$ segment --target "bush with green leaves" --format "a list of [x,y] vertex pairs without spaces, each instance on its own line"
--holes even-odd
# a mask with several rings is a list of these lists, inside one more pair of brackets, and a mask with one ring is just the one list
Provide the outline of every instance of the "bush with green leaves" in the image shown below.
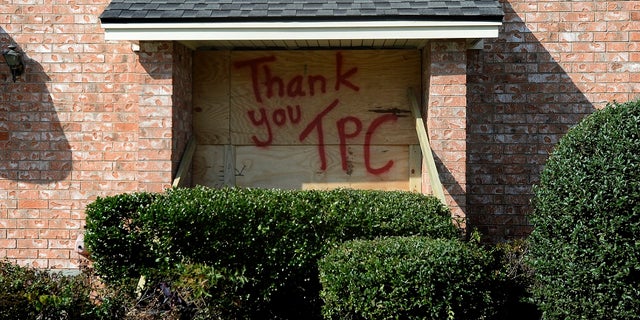
[[537,283],[532,291],[543,312],[545,319],[637,319],[640,308],[640,215],[640,102],[612,103],[587,117],[565,135],[559,142],[550,157],[541,175],[540,183],[534,187],[534,210],[530,218],[535,227],[530,237],[531,244],[528,259],[535,270]]
[[465,242],[455,239],[432,239],[427,237],[416,236],[412,237],[391,237],[372,240],[355,240],[347,242],[333,250],[319,262],[320,278],[323,287],[321,294],[324,301],[323,312],[325,319],[373,319],[377,320],[392,319],[483,319],[492,316],[494,304],[492,291],[494,283],[495,260],[491,252],[472,242]]
[[49,319],[53,320],[66,319],[104,319],[97,312],[97,307],[90,297],[92,290],[89,278],[83,275],[68,276],[58,273],[21,266],[5,261],[0,261],[0,319]]
[[148,247],[149,243],[144,237],[144,224],[140,217],[141,213],[158,198],[158,194],[146,193],[135,193],[131,194],[121,194],[109,197],[99,198],[87,206],[86,211],[87,216],[86,223],[85,244],[90,244],[96,254],[91,255],[99,272],[105,281],[114,282],[127,278],[139,276],[139,270],[155,267],[155,259]]
[[238,286],[235,293],[236,316],[266,319],[271,318],[302,318],[311,319],[320,317],[319,282],[316,262],[330,249],[347,240],[385,236],[416,235],[451,239],[460,237],[459,231],[452,223],[449,210],[434,197],[404,192],[362,191],[341,189],[329,191],[296,191],[234,188],[218,189],[197,187],[188,189],[173,189],[161,194],[134,194],[98,199],[87,207],[87,231],[85,242],[95,261],[95,269],[109,281],[124,277],[135,278],[152,270],[166,269],[184,261],[206,264],[214,268],[242,275],[247,281]]

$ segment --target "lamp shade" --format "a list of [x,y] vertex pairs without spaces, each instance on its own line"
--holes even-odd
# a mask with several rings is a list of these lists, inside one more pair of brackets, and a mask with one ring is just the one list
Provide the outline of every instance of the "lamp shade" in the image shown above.
[[8,47],[8,50],[3,51],[3,55],[6,63],[9,67],[11,71],[13,81],[15,82],[17,76],[21,75],[24,70],[24,66],[22,58],[22,53],[16,50],[16,45],[12,45]]
[[8,66],[12,69],[19,67],[19,66],[22,62],[20,53],[17,52],[12,50],[8,50],[4,55],[4,57]]

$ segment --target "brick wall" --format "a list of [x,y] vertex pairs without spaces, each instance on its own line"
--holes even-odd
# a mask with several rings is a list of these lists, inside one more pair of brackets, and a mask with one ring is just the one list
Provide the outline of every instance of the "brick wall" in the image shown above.
[[190,55],[188,49],[171,43],[150,43],[106,42],[98,19],[109,0],[77,1],[32,1],[10,0],[3,2],[0,18],[0,44],[2,49],[14,42],[25,53],[26,71],[14,85],[3,60],[0,64],[0,257],[43,268],[76,268],[78,255],[73,251],[76,236],[82,230],[85,206],[99,196],[135,191],[160,191],[169,186],[178,161],[190,129],[189,125],[178,126],[175,133],[172,128],[174,121],[190,123]]
[[640,91],[640,41],[640,1],[552,1],[502,0],[505,16],[499,39],[486,40],[484,50],[469,52],[467,99],[469,103],[467,113],[468,143],[467,148],[468,215],[470,223],[491,236],[494,241],[528,234],[530,229],[525,215],[530,212],[531,186],[536,182],[550,151],[564,133],[586,115],[614,100],[625,101],[638,98]]
[[[132,191],[160,191],[170,185],[191,129],[191,50],[174,42],[106,42],[98,18],[109,0],[43,1],[8,0],[3,2],[0,20],[0,43],[3,50],[10,43],[16,43],[26,54],[27,72],[13,84],[3,60],[0,64],[0,254],[20,263],[47,268],[75,268],[77,255],[73,251],[74,238],[82,230],[85,206],[97,197]],[[524,235],[530,230],[525,216],[530,210],[531,186],[535,183],[552,147],[569,128],[585,116],[613,99],[624,101],[636,98],[640,90],[640,1],[550,1],[504,0],[505,17],[500,38],[486,40],[484,50],[466,51],[464,41],[432,41],[425,50],[426,75],[425,94],[429,132],[449,202],[455,206],[454,214],[467,217],[470,224],[490,235],[495,240]]]
[[[425,84],[427,130],[429,134],[431,146],[442,184],[445,190],[445,197],[454,217],[461,218],[463,228],[466,215],[466,141],[466,100],[467,58],[466,54],[467,44],[465,40],[451,41],[432,41],[424,51],[423,63],[425,70],[423,77]],[[430,193],[428,173],[423,172],[424,191]],[[427,169],[424,165],[423,171]]]
[[140,42],[139,62],[144,70],[141,74],[142,87],[140,93],[139,108],[139,126],[140,136],[138,157],[136,162],[137,182],[145,184],[138,189],[155,192],[162,191],[171,185],[172,178],[177,168],[183,150],[191,131],[191,51],[182,45],[172,42]]

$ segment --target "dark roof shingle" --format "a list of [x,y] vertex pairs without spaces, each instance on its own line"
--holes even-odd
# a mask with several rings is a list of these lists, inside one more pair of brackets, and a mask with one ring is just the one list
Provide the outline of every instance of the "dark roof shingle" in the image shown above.
[[409,19],[422,20],[426,19],[461,20],[465,19],[500,21],[504,15],[499,0],[326,0],[198,0],[112,0],[100,17],[102,22],[187,22],[250,21],[351,20],[388,20]]

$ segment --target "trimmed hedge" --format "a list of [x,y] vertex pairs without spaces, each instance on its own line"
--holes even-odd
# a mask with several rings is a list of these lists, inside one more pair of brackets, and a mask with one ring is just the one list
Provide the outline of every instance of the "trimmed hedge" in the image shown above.
[[96,271],[108,281],[115,281],[122,278],[135,278],[154,270],[169,269],[181,262],[201,263],[242,276],[247,281],[237,287],[234,317],[269,318],[283,317],[292,319],[320,317],[320,310],[318,272],[316,262],[329,250],[345,240],[374,238],[380,236],[420,235],[436,238],[454,239],[460,236],[459,231],[452,223],[449,210],[435,198],[406,192],[361,191],[340,189],[329,191],[295,191],[233,188],[221,189],[199,187],[190,189],[172,189],[162,194],[141,193],[98,199],[87,207],[87,231],[85,242],[95,262]]
[[483,319],[493,314],[492,308],[495,303],[492,298],[494,259],[491,252],[475,244],[453,239],[432,239],[424,237],[391,237],[373,240],[356,240],[348,242],[333,250],[319,262],[320,280],[323,286],[321,295],[324,300],[323,313],[326,319],[435,319]]
[[543,312],[545,319],[637,319],[640,308],[640,200],[640,101],[621,104],[614,103],[586,118],[568,132],[559,142],[543,170],[540,183],[534,187],[534,210],[530,218],[535,227],[530,237],[531,243],[528,259],[535,270],[537,282],[532,291]]
[[103,198],[99,198],[87,206],[86,213],[86,222],[85,245],[89,245],[96,254],[92,254],[92,259],[99,268],[99,273],[107,282],[116,282],[125,278],[136,277],[140,275],[139,271],[156,266],[155,260],[156,258],[150,250],[148,239],[144,238],[142,233],[145,226],[140,214],[157,199],[160,195],[148,193],[137,193],[133,194],[124,194]]

